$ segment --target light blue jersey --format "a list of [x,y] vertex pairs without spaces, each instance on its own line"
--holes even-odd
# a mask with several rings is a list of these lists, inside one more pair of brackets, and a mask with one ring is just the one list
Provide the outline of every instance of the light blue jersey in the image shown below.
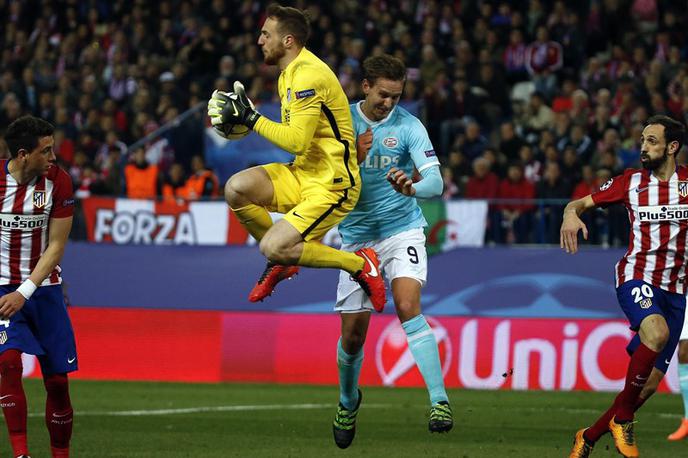
[[424,227],[427,223],[415,198],[406,196],[396,192],[387,180],[386,175],[391,167],[401,168],[408,177],[413,176],[414,166],[420,172],[430,167],[439,166],[439,162],[424,126],[418,119],[400,106],[396,106],[385,119],[375,122],[368,119],[360,108],[361,102],[350,105],[353,121],[355,136],[362,135],[370,126],[373,134],[373,141],[364,163],[360,164],[362,187],[360,197],[356,206],[338,226],[344,243],[348,244],[382,239],[410,229]]

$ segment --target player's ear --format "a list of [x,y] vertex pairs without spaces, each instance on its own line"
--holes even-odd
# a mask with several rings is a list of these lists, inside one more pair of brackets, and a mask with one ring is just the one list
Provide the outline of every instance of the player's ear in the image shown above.
[[282,39],[283,46],[287,48],[291,47],[294,43],[294,39],[293,35],[287,34],[289,35],[285,35]]
[[668,146],[669,148],[669,152],[671,152],[673,154],[678,154],[679,148],[679,143],[676,141],[671,141]]
[[22,148],[18,150],[17,154],[17,158],[23,159],[27,157],[29,153],[30,152],[26,149]]
[[367,95],[370,90],[371,86],[368,80],[367,79],[363,79],[362,84],[362,88],[365,95]]

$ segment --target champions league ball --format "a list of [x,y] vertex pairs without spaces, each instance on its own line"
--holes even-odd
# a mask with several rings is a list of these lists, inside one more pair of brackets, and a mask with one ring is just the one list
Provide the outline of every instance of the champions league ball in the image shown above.
[[232,124],[227,123],[216,126],[213,126],[213,129],[221,136],[229,140],[238,140],[244,137],[250,133],[250,129],[244,125],[236,124]]

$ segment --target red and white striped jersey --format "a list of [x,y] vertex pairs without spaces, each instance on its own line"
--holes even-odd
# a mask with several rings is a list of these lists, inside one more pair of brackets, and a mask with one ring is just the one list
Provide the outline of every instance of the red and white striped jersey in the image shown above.
[[[56,166],[51,166],[47,174],[36,178],[24,185],[18,184],[8,171],[8,160],[0,160],[0,229],[0,285],[19,284],[28,279],[48,244],[48,232],[50,219],[73,216],[74,204],[71,179],[65,171]],[[61,284],[60,267],[56,266],[52,273],[44,280],[41,286]]]
[[680,165],[668,181],[663,182],[646,170],[628,169],[622,174],[611,179],[591,195],[596,205],[601,206],[623,202],[627,209],[631,226],[628,251],[615,266],[616,287],[630,280],[641,280],[670,292],[685,294],[685,284],[686,270],[685,261],[688,225],[688,168]]

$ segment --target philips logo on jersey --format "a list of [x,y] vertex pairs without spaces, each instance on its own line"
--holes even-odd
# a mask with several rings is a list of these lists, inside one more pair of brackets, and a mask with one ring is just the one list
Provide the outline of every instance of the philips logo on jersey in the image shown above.
[[43,214],[41,215],[18,215],[3,213],[0,216],[0,224],[2,229],[19,230],[25,231],[26,230],[31,230],[44,227],[46,224],[48,215]]
[[393,165],[397,165],[399,161],[399,156],[392,156],[373,154],[374,155],[368,154],[365,161],[359,166],[363,168],[386,169]]
[[640,206],[638,209],[638,217],[640,222],[669,221],[688,220],[688,205],[668,205],[662,206],[659,205],[655,206]]

